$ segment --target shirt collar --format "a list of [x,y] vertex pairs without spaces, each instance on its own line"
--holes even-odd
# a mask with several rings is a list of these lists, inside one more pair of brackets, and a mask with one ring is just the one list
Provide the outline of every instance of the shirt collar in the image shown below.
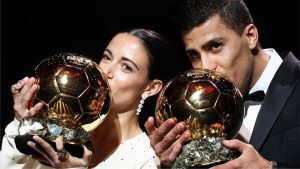
[[269,58],[269,59],[268,63],[262,74],[259,78],[257,82],[255,84],[251,89],[249,93],[250,94],[254,92],[259,90],[263,90],[266,93],[269,86],[276,72],[280,66],[282,62],[282,58],[279,55],[274,49],[270,48],[266,49],[263,50],[268,54]]

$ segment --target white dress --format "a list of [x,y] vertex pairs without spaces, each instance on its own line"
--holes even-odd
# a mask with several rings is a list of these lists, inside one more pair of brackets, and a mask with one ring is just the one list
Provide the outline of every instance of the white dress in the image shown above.
[[153,150],[150,145],[150,141],[148,137],[145,133],[136,136],[135,137],[128,140],[122,142],[117,149],[109,158],[102,162],[98,164],[95,168],[98,169],[131,169],[154,169],[158,168],[156,161],[157,159]]
[[[95,169],[155,169],[160,168],[159,161],[150,145],[150,141],[145,133],[142,133],[132,138],[121,143],[115,152],[107,159],[96,166]],[[18,151],[15,145],[14,139],[16,135],[18,135],[17,129],[18,129],[19,122],[16,119],[8,125],[5,130],[5,134],[2,141],[2,148],[0,154],[0,168],[3,169],[50,169],[51,167],[46,166],[42,164],[38,161],[33,159],[28,156],[23,154]]]

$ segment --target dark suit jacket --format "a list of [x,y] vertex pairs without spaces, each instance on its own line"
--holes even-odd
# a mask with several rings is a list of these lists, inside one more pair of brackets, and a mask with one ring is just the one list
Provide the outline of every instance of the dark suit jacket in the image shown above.
[[300,62],[290,51],[284,58],[283,62],[279,68],[271,82],[263,102],[254,127],[250,142],[261,155],[268,160],[276,161],[279,167],[296,167],[300,168]]

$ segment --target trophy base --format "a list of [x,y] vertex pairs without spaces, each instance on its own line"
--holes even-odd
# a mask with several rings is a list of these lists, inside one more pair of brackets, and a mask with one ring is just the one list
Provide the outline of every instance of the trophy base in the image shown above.
[[198,168],[209,168],[213,166],[225,163],[236,158],[240,155],[240,152],[234,151],[223,146],[222,142],[222,138],[212,137],[205,137],[200,140],[192,141],[183,146],[181,154],[177,157],[172,167],[172,169],[177,169]]
[[[28,140],[29,141],[36,142],[33,138],[34,135],[29,134],[25,134],[23,135],[19,135],[15,137],[15,143],[18,150],[22,153],[28,155],[40,155],[36,150],[27,145]],[[84,150],[82,146],[77,144],[72,144],[64,143],[64,147],[66,151],[70,153],[71,155],[80,158],[82,158],[84,153]],[[52,146],[55,151],[56,149],[56,143],[44,137],[40,136],[38,136],[42,138]]]

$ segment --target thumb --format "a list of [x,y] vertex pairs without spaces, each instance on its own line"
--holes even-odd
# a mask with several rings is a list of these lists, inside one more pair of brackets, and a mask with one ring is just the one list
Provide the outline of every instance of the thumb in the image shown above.
[[144,127],[145,125],[146,132],[147,130],[148,135],[152,133],[156,130],[154,119],[152,116],[150,116],[147,121],[146,120]]
[[93,154],[92,151],[91,151],[87,148],[84,146],[83,145],[84,150],[83,159],[82,157],[83,161],[82,162],[82,166],[84,166],[88,167],[91,160],[92,154]]

